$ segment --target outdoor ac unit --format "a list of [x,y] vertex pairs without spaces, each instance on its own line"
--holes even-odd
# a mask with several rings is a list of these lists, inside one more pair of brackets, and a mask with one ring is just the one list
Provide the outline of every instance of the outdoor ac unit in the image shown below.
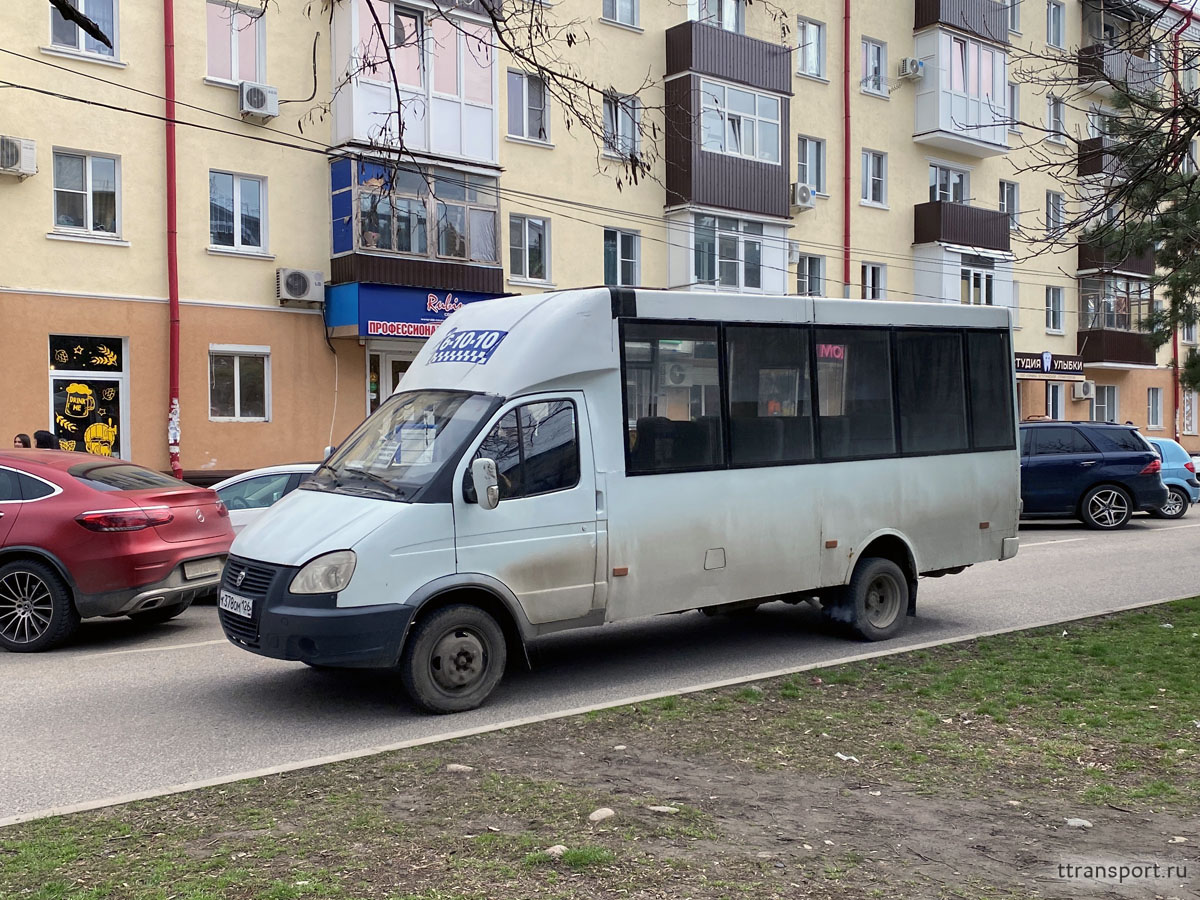
[[239,100],[240,112],[242,116],[253,116],[266,119],[278,116],[279,110],[278,90],[273,86],[245,81],[239,83]]
[[794,265],[799,263],[801,258],[801,249],[799,240],[789,240],[788,245],[788,263]]
[[324,302],[324,274],[318,270],[305,270],[285,268],[277,268],[277,298],[281,305],[305,307],[309,308],[318,307]]
[[812,209],[815,205],[815,196],[811,187],[807,184],[798,182],[791,185],[791,205],[802,210]]
[[900,78],[909,79],[919,79],[923,77],[924,71],[924,61],[917,58],[905,57],[900,60],[898,73]]
[[1077,400],[1087,400],[1094,399],[1096,394],[1096,385],[1094,381],[1084,381],[1073,383],[1073,398]]
[[36,174],[36,144],[34,140],[5,136],[0,136],[0,174],[14,175],[22,178]]

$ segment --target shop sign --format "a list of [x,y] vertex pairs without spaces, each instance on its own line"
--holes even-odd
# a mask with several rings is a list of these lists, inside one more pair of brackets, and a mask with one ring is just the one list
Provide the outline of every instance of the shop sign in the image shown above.
[[1017,378],[1057,381],[1085,381],[1083,359],[1079,356],[1055,354],[1046,351],[1041,353],[1015,352],[1015,369]]
[[360,337],[399,337],[426,338],[432,335],[440,324],[452,313],[468,303],[489,299],[494,295],[477,293],[364,284],[358,284],[358,323]]

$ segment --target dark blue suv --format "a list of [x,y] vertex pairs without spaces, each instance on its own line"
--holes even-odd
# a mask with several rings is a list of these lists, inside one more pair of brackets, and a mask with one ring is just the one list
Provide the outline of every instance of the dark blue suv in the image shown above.
[[1169,496],[1160,476],[1161,462],[1153,449],[1134,427],[1102,423],[1048,421],[1021,424],[1021,490],[1023,518],[1078,518],[1090,527],[1098,529],[1117,529],[1127,524],[1133,512],[1158,510]]

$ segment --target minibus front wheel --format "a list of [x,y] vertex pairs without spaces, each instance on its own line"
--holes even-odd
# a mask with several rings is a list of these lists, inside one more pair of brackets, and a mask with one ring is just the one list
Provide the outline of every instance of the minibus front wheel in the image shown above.
[[415,704],[427,711],[440,714],[464,711],[476,708],[484,702],[503,675],[506,661],[506,645],[503,631],[493,616],[476,605],[456,604],[439,609],[417,622],[407,640],[400,660],[400,676],[406,691]]

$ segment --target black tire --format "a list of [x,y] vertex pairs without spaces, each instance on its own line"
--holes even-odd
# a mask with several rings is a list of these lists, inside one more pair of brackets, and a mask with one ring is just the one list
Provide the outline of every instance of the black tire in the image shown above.
[[0,566],[0,647],[13,652],[38,652],[50,649],[67,641],[78,627],[81,618],[74,606],[71,590],[55,569],[45,563],[34,560],[19,560]]
[[1080,505],[1080,519],[1090,528],[1098,530],[1116,530],[1128,524],[1132,514],[1132,504],[1129,494],[1123,489],[1115,485],[1099,485],[1086,492]]
[[160,624],[178,616],[191,607],[191,599],[180,603],[167,605],[128,614],[130,619],[141,624]]
[[903,629],[907,615],[909,598],[908,579],[898,565],[885,558],[866,558],[859,561],[842,598],[841,610],[833,611],[833,619],[844,621],[852,635],[867,641],[881,641],[894,637]]
[[1190,498],[1185,491],[1177,486],[1170,486],[1168,490],[1169,494],[1168,502],[1158,509],[1151,511],[1151,515],[1156,518],[1167,519],[1176,519],[1181,518],[1188,512],[1190,505]]
[[441,609],[418,621],[408,639],[400,660],[401,681],[410,698],[425,711],[442,714],[475,709],[485,701],[503,675],[506,661],[506,643],[501,627],[491,615],[478,607],[469,605],[453,605]]

